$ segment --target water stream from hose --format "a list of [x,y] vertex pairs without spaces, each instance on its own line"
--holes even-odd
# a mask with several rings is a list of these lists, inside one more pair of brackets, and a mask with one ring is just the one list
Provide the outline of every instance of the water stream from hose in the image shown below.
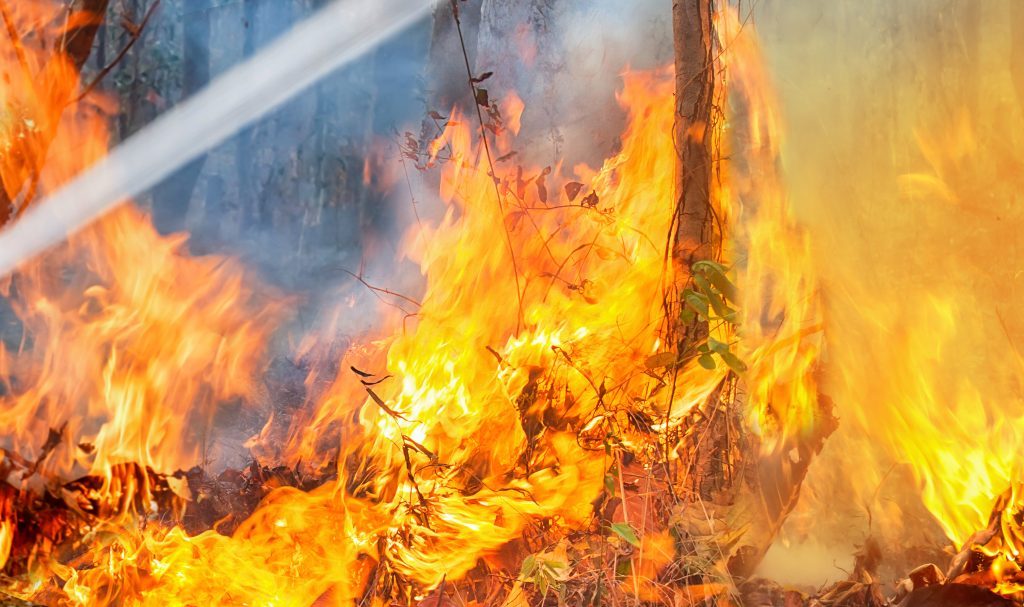
[[68,237],[119,204],[149,189],[190,161],[209,150],[335,70],[352,61],[429,13],[433,3],[428,0],[338,0],[310,17],[245,62],[241,63],[122,143],[104,159],[49,196],[35,203],[18,221],[0,233],[0,276],[5,275],[21,264]]

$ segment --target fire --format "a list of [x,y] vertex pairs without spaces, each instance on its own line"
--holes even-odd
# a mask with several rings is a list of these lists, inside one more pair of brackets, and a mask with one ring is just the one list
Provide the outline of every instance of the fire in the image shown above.
[[[767,452],[781,451],[805,424],[816,394],[811,374],[819,353],[814,284],[805,276],[805,240],[789,218],[780,184],[770,182],[756,207],[747,203],[757,176],[715,194],[721,220],[744,218],[750,226],[727,252],[747,259],[738,276],[744,285],[743,344],[726,321],[710,328],[721,361],[676,358],[671,341],[674,319],[665,314],[689,268],[677,268],[669,256],[675,181],[673,77],[671,69],[625,73],[619,100],[629,120],[620,151],[599,167],[511,167],[500,164],[514,145],[525,103],[513,95],[492,114],[493,151],[478,143],[473,117],[455,114],[430,149],[440,173],[441,217],[410,228],[401,254],[419,265],[427,286],[411,314],[382,309],[383,326],[348,350],[332,383],[290,420],[271,420],[250,447],[288,466],[335,464],[336,477],[307,492],[285,486],[269,491],[256,511],[227,536],[212,529],[190,537],[179,525],[152,520],[148,471],[169,474],[210,457],[193,428],[210,430],[218,408],[233,399],[249,400],[278,305],[261,305],[232,261],[187,256],[182,236],[160,237],[135,209],[119,210],[57,252],[19,271],[9,289],[31,344],[4,352],[4,374],[12,378],[2,408],[14,450],[44,460],[35,473],[58,479],[82,470],[104,481],[96,496],[110,504],[90,520],[96,533],[74,565],[45,554],[29,556],[26,567],[34,581],[16,594],[77,604],[348,604],[368,590],[381,566],[426,590],[468,574],[483,559],[499,562],[501,549],[544,520],[559,534],[592,525],[592,503],[602,493],[614,451],[629,450],[642,464],[683,455],[670,439],[743,363],[729,348],[736,346],[748,363],[748,399]],[[752,47],[739,44],[728,65],[750,110],[745,127],[759,154],[748,165],[765,172],[778,154],[769,106],[753,95],[764,84]],[[102,113],[63,113],[68,125],[47,163],[63,157],[60,149],[103,149]],[[667,534],[652,534],[641,563],[664,563]],[[0,527],[0,549],[10,557],[12,526]],[[40,447],[50,425],[58,425],[55,444]],[[725,269],[714,269],[716,285],[726,285]],[[80,269],[69,283],[57,269]]]
[[725,183],[722,197],[732,233],[733,255],[742,261],[740,310],[743,314],[741,348],[751,367],[746,377],[748,412],[753,429],[762,437],[762,449],[770,453],[792,448],[792,442],[823,423],[818,402],[818,368],[824,345],[819,286],[813,262],[810,237],[794,218],[780,172],[782,126],[772,84],[755,34],[742,24],[736,11],[723,11],[716,15],[716,26],[722,47],[728,49],[722,58],[727,79],[725,86],[733,97],[733,144],[743,157]]
[[[446,206],[439,224],[410,230],[403,253],[420,265],[428,284],[414,318],[403,318],[393,337],[377,344],[377,352],[358,349],[340,365],[341,373],[315,413],[316,425],[303,420],[293,428],[291,461],[311,456],[310,447],[323,442],[309,431],[327,427],[323,419],[354,419],[354,426],[339,430],[346,466],[339,465],[339,483],[361,483],[354,492],[367,495],[390,526],[377,532],[388,538],[384,554],[397,570],[429,587],[462,575],[541,518],[554,518],[570,528],[584,523],[601,488],[605,464],[600,440],[614,431],[628,436],[628,412],[640,411],[657,422],[676,424],[720,382],[725,372],[691,365],[673,398],[660,379],[644,373],[663,340],[664,299],[673,269],[665,262],[664,237],[653,240],[648,234],[668,235],[672,213],[651,212],[651,206],[672,197],[674,163],[671,148],[671,71],[626,75],[620,100],[632,118],[620,152],[597,171],[577,166],[570,182],[557,167],[513,171],[495,184],[484,148],[473,143],[473,120],[456,114],[430,150],[452,149],[451,158],[442,163],[441,194]],[[598,437],[595,453],[580,449],[575,429],[592,429]],[[370,399],[352,369],[374,370]],[[567,182],[580,185],[573,197],[564,189]],[[499,138],[497,156],[511,143]]]
[[[39,479],[83,511],[89,534],[72,559],[54,539],[44,546],[21,546],[15,504],[0,492],[0,563],[18,565],[24,584],[5,591],[25,598],[74,605],[347,605],[385,586],[413,601],[484,564],[510,569],[504,549],[542,526],[563,555],[572,532],[595,531],[594,505],[626,451],[647,469],[684,459],[682,440],[695,413],[720,392],[736,396],[765,456],[785,462],[824,421],[818,395],[822,372],[836,400],[858,404],[852,415],[918,470],[926,502],[952,538],[962,540],[986,523],[991,499],[1014,481],[1015,430],[975,384],[953,374],[943,350],[971,325],[954,280],[946,293],[915,285],[903,292],[918,319],[909,323],[903,306],[870,308],[872,284],[839,273],[826,282],[810,236],[793,216],[779,172],[781,121],[755,38],[728,12],[717,17],[730,108],[713,136],[731,143],[744,161],[722,167],[713,200],[726,243],[720,260],[682,269],[670,258],[676,165],[672,69],[625,73],[618,99],[628,119],[619,151],[600,166],[515,166],[509,161],[527,104],[513,95],[487,113],[487,125],[455,112],[422,161],[440,172],[438,216],[410,227],[399,255],[420,267],[424,292],[379,310],[380,323],[348,348],[327,382],[320,367],[308,378],[309,402],[289,419],[272,417],[246,445],[265,463],[318,474],[309,490],[266,483],[259,506],[227,535],[214,528],[189,536],[182,522],[191,496],[175,473],[218,458],[210,449],[217,415],[232,407],[252,406],[267,344],[286,306],[229,259],[189,256],[184,235],[160,236],[134,206],[117,211],[52,253],[18,270],[6,289],[27,338],[0,348],[1,411],[11,487],[28,490]],[[61,93],[0,101],[21,109],[55,141],[39,148],[16,143],[24,127],[8,120],[0,137],[31,160],[0,168],[5,185],[34,179],[47,191],[103,154],[107,102],[94,98],[64,107],[78,86],[76,71],[28,47],[0,59],[4,66],[27,64],[37,88]],[[963,197],[955,174],[975,145],[965,129],[949,148],[929,154],[935,171],[906,179],[908,190],[940,197],[952,210]],[[646,536],[629,583],[638,597],[658,595],[648,578],[672,560],[673,538],[665,530],[650,532],[623,507],[623,518]],[[679,356],[674,316],[687,303],[712,317],[708,353]],[[843,352],[847,314],[868,317],[890,338],[890,348],[865,362],[864,351]],[[1008,571],[1020,548],[1015,497],[1009,497],[999,545],[990,545]],[[966,363],[1006,390],[1008,404],[1017,385],[1007,370]],[[156,476],[177,492],[172,513],[156,511]],[[945,399],[956,423],[940,432],[928,419]],[[999,450],[981,444],[991,420],[1001,420]],[[76,494],[61,483],[86,475],[100,482]],[[46,3],[32,3],[17,21],[30,24]],[[821,301],[822,286],[834,288],[828,306]],[[365,164],[363,181],[373,182],[372,164]],[[723,593],[723,585],[705,584],[707,593]],[[825,337],[837,353],[825,360]],[[730,301],[708,295],[711,284]],[[865,377],[884,368],[885,379]]]
[[[899,178],[899,203],[887,208],[886,219],[865,218],[864,231],[881,244],[871,255],[870,271],[853,257],[863,254],[854,243],[836,241],[833,262],[821,271],[831,282],[829,341],[862,351],[872,339],[884,339],[885,348],[871,348],[872,357],[857,356],[833,346],[828,389],[838,402],[856,403],[846,414],[859,433],[871,433],[876,458],[906,464],[920,484],[923,501],[950,541],[959,546],[970,542],[974,533],[987,527],[998,497],[997,509],[1013,519],[1017,490],[998,498],[1020,482],[1018,451],[1023,437],[1019,423],[1021,407],[1020,307],[1015,296],[1019,254],[1013,244],[1023,219],[1016,203],[1018,175],[1010,166],[1020,166],[1021,152],[1001,141],[996,134],[980,136],[963,115],[950,123],[948,133],[918,136],[922,169]],[[1015,535],[1005,526],[999,534],[1010,563],[1020,559]]]
[[[812,235],[810,272],[821,280],[827,352],[819,372],[823,390],[836,404],[841,423],[808,482],[817,507],[801,523],[822,535],[821,526],[839,509],[854,508],[862,521],[856,525],[894,551],[911,542],[950,542],[958,548],[980,544],[980,552],[1002,555],[991,566],[986,584],[996,585],[992,578],[1020,579],[1019,500],[1022,396],[1020,346],[1024,331],[1020,292],[1021,169],[1024,153],[1012,133],[1018,132],[1023,117],[1015,104],[987,106],[987,111],[957,111],[977,94],[984,99],[1015,99],[1010,82],[995,68],[978,91],[952,89],[938,99],[906,83],[892,82],[892,100],[861,107],[877,90],[850,98],[859,121],[848,126],[828,123],[819,133],[804,134],[803,151],[828,151],[829,158],[793,157],[791,179],[808,199],[795,201]],[[934,66],[949,66],[949,58],[917,52],[914,69],[929,74]],[[829,103],[802,89],[797,95],[811,107]],[[849,518],[840,530],[849,540]]]
[[[708,370],[690,360],[673,391],[655,370],[677,364],[674,359],[651,366],[666,344],[665,298],[671,296],[676,269],[666,258],[673,184],[671,71],[627,74],[620,100],[631,119],[621,150],[601,168],[528,167],[495,183],[485,149],[475,141],[471,117],[453,116],[435,147],[453,150],[441,167],[442,219],[409,232],[403,254],[420,265],[427,284],[413,318],[401,318],[350,350],[333,385],[293,421],[282,461],[323,461],[325,443],[337,457],[337,478],[311,491],[276,488],[229,537],[212,530],[190,537],[179,527],[150,520],[148,476],[137,469],[169,474],[204,461],[202,435],[224,402],[251,397],[261,353],[278,314],[275,306],[258,306],[241,270],[228,260],[188,257],[181,236],[160,237],[133,208],[116,212],[57,252],[19,271],[9,288],[30,342],[4,352],[5,375],[12,378],[2,405],[13,452],[43,459],[35,473],[55,479],[85,472],[104,480],[96,496],[110,504],[91,518],[95,534],[75,566],[41,553],[24,563],[35,581],[15,594],[78,604],[347,604],[364,591],[372,571],[382,565],[427,589],[462,576],[542,519],[568,530],[588,526],[593,501],[603,488],[609,437],[627,441],[635,451],[663,449],[630,426],[638,415],[661,427],[677,425],[724,379],[724,365]],[[102,115],[95,111],[87,120],[90,128],[64,131],[53,147],[102,149]],[[495,141],[497,156],[510,149],[524,103],[513,97],[504,104],[510,125]],[[42,445],[50,426],[58,427],[56,445]],[[5,526],[0,545],[9,551],[11,526]],[[70,284],[58,269],[77,268]],[[585,427],[592,438],[583,446],[577,433]],[[74,125],[83,118],[70,112],[63,119]]]

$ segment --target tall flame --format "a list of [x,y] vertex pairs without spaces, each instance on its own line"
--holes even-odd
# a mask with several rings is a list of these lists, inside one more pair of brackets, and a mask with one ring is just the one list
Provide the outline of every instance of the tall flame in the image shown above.
[[[528,168],[495,184],[487,149],[475,142],[470,119],[454,115],[435,147],[452,151],[441,170],[442,220],[410,232],[402,253],[421,266],[427,285],[414,318],[401,318],[349,352],[333,385],[293,425],[283,460],[320,459],[325,439],[337,457],[337,479],[309,492],[277,488],[230,537],[211,530],[190,538],[179,527],[133,522],[147,513],[96,521],[99,533],[76,568],[48,558],[32,564],[35,579],[63,581],[26,589],[25,597],[59,596],[73,604],[346,604],[363,591],[369,574],[379,562],[426,588],[460,577],[538,521],[547,519],[567,529],[585,526],[605,478],[604,442],[614,435],[648,449],[630,417],[640,415],[654,424],[678,424],[725,376],[724,368],[706,370],[691,361],[674,391],[650,369],[649,360],[664,344],[664,301],[673,288],[673,267],[666,257],[674,182],[672,73],[627,73],[620,100],[630,119],[621,150],[600,169],[573,168],[580,202],[568,192],[562,167]],[[4,354],[12,382],[2,412],[19,430],[10,437],[31,456],[48,426],[66,421],[57,450],[46,453],[46,474],[69,473],[73,463],[107,480],[106,492],[122,504],[130,484],[115,465],[129,462],[165,473],[197,463],[199,443],[188,432],[226,400],[248,395],[275,309],[257,308],[233,263],[184,255],[182,237],[160,238],[136,210],[112,214],[60,252],[20,271],[10,289],[31,344]],[[508,152],[514,136],[506,131],[494,141],[495,152]],[[513,98],[505,105],[513,128],[523,104]],[[85,265],[70,283],[55,269]],[[60,139],[60,146],[78,144],[75,130]],[[589,430],[592,442],[581,446],[580,428]]]
[[[37,467],[41,472],[67,475],[75,462],[91,473],[107,476],[115,465],[128,462],[168,473],[200,462],[198,450],[203,438],[192,431],[205,426],[216,405],[250,393],[262,345],[272,327],[273,308],[257,307],[239,266],[218,258],[191,258],[184,252],[184,236],[161,237],[139,211],[129,208],[114,213],[55,253],[25,266],[4,284],[9,300],[23,327],[22,343],[0,345],[0,372],[5,379],[0,418],[7,430],[5,446],[32,460],[40,455],[49,430],[61,429],[60,442]],[[2,157],[13,166],[2,174],[4,184],[31,182],[24,190],[50,191],[106,153],[106,117],[113,104],[100,97],[69,104],[78,85],[77,72],[64,55],[50,51],[54,41],[69,25],[52,32],[39,30],[8,59],[8,71],[25,76],[24,86],[4,87],[7,117],[15,120],[6,142],[17,141],[18,150]],[[64,23],[48,2],[19,3],[18,13],[6,14],[16,29],[42,23]],[[16,174],[15,168],[30,170],[28,175]]]
[[[11,591],[24,597],[76,605],[347,605],[384,583],[374,572],[386,570],[426,591],[466,575],[482,561],[501,562],[503,548],[543,522],[553,536],[588,528],[615,449],[626,448],[643,463],[682,456],[669,437],[734,374],[725,366],[675,358],[667,309],[690,269],[676,267],[669,254],[676,167],[672,70],[624,73],[619,101],[628,118],[620,149],[601,166],[507,167],[525,103],[512,96],[502,106],[506,124],[480,125],[456,112],[430,150],[429,164],[440,167],[440,218],[412,227],[400,255],[418,265],[426,288],[409,310],[381,309],[382,326],[349,349],[326,389],[310,377],[310,402],[290,419],[272,419],[250,445],[262,456],[293,469],[335,467],[330,479],[308,492],[286,486],[270,490],[253,514],[227,536],[213,529],[190,537],[178,524],[121,505],[148,500],[146,483],[124,465],[168,473],[202,462],[216,413],[234,399],[251,404],[264,348],[283,306],[263,302],[235,262],[187,255],[182,236],[160,237],[140,212],[130,207],[109,216],[62,249],[21,269],[6,287],[27,339],[0,349],[6,450],[25,464],[6,480],[26,489],[33,473],[52,480],[86,472],[102,479],[111,510],[95,520],[89,544],[72,560],[56,553],[21,555],[31,581]],[[1016,343],[1017,329],[1011,324],[971,315],[977,272],[901,283],[876,272],[874,282],[836,272],[826,282],[811,235],[794,220],[781,182],[778,109],[754,38],[731,12],[717,18],[732,103],[727,128],[738,154],[714,196],[720,219],[733,226],[726,252],[740,287],[741,322],[711,328],[715,342],[734,346],[749,368],[740,381],[749,423],[760,436],[763,455],[785,455],[819,424],[818,375],[824,366],[837,400],[857,404],[850,414],[917,469],[928,505],[952,538],[963,539],[986,520],[990,501],[1016,478],[1012,454],[1018,443],[1013,417],[1002,412],[1019,401],[1018,358],[999,368],[967,356],[951,360],[947,348],[1000,336]],[[50,150],[22,148],[34,161],[0,169],[5,184],[23,181],[25,167],[41,167],[39,187],[50,189],[104,153],[103,100],[68,107],[56,102],[79,86],[73,69],[41,69],[43,48],[23,50],[0,58],[4,66],[27,65],[38,90],[65,90],[60,96],[2,97],[5,107],[30,108],[34,118],[5,116],[3,138],[10,150],[29,119],[58,136]],[[940,221],[961,222],[974,183],[961,175],[977,144],[966,127],[947,143],[926,148],[933,171],[906,178],[907,191],[941,201]],[[866,326],[888,336],[888,348],[848,352],[843,344]],[[11,560],[18,521],[0,520],[0,560]],[[954,422],[940,432],[929,420],[945,401]],[[46,3],[31,3],[15,22],[36,22]],[[981,380],[1004,391],[999,406],[986,402]],[[823,314],[835,355],[823,362]],[[879,286],[902,293],[899,301],[874,298]],[[982,431],[995,427],[998,449],[981,442]],[[961,242],[979,260],[986,242]],[[818,276],[831,297],[822,310]],[[480,144],[478,131],[490,132],[490,147]],[[1007,236],[985,222],[984,235]],[[956,373],[954,360],[972,373]]]

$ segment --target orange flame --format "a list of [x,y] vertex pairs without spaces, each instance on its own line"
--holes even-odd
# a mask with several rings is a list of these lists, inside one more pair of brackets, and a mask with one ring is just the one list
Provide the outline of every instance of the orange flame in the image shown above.
[[[290,420],[272,420],[251,445],[283,463],[318,467],[336,459],[337,478],[309,492],[277,487],[229,537],[212,530],[195,536],[134,512],[100,519],[86,553],[72,562],[42,556],[32,563],[32,583],[17,594],[76,605],[168,604],[346,605],[361,597],[382,564],[424,590],[461,577],[542,520],[561,533],[587,526],[607,468],[605,448],[624,446],[650,460],[666,451],[663,438],[709,397],[729,374],[728,368],[675,360],[665,308],[685,273],[668,260],[676,170],[672,71],[627,72],[619,100],[629,119],[620,150],[596,170],[586,166],[510,168],[491,164],[510,151],[525,105],[515,96],[505,102],[506,129],[494,138],[494,155],[477,142],[472,118],[456,114],[429,149],[441,168],[441,219],[409,230],[401,254],[417,263],[427,283],[412,315],[384,309],[382,327],[349,349],[328,389],[312,389],[310,406]],[[120,473],[117,465],[131,463],[169,473],[204,458],[201,432],[226,400],[250,401],[263,349],[280,310],[257,299],[237,265],[217,258],[191,258],[184,251],[184,237],[160,237],[137,210],[126,209],[111,215],[58,252],[23,268],[8,287],[30,342],[0,350],[1,374],[9,379],[0,407],[8,438],[26,458],[40,457],[49,427],[68,422],[38,472],[51,477],[86,471],[105,478],[104,494],[123,502],[125,493],[147,491]],[[747,157],[745,167],[731,170],[715,195],[721,222],[738,226],[727,247],[742,300],[739,334],[725,326],[712,329],[717,342],[732,343],[750,368],[743,376],[749,418],[767,454],[784,452],[817,423],[817,374],[822,354],[822,309],[809,237],[794,220],[778,175],[780,118],[755,41],[730,12],[718,16],[728,85],[734,89],[730,128]],[[48,153],[40,183],[48,189],[99,156],[106,144],[101,113],[5,97],[6,107],[28,107],[62,124],[59,141]],[[1003,460],[969,462],[989,480],[971,484],[969,509],[935,492],[937,478],[948,472],[948,453],[924,442],[914,446],[931,502],[952,535],[978,525],[973,508],[995,495],[1010,475]],[[948,307],[928,298],[930,324],[902,337],[919,351],[926,336],[956,329]],[[651,536],[646,558],[653,572],[671,548],[668,535]],[[903,366],[907,399],[928,396],[933,384],[913,382],[913,369]],[[13,525],[0,520],[0,561],[10,558]],[[53,85],[76,91],[77,76],[63,68]],[[646,419],[654,434],[636,430],[636,418]],[[2,134],[9,147],[18,130],[8,127]],[[56,270],[85,267],[70,279]],[[980,404],[967,390],[963,407]]]

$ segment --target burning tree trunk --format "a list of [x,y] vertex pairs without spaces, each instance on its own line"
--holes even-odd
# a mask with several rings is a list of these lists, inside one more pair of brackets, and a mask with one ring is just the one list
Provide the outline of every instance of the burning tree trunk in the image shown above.
[[677,181],[677,205],[676,258],[687,265],[713,256],[715,238],[712,230],[711,183],[712,153],[711,141],[713,96],[715,83],[712,44],[712,0],[675,0],[673,7],[673,27],[675,40],[676,94],[676,109],[677,115],[675,139],[679,162]]
[[[706,405],[700,442],[693,446],[691,467],[695,498],[721,505],[718,515],[734,529],[747,528],[729,560],[729,570],[739,578],[750,576],[794,505],[811,461],[835,427],[828,398],[821,397],[806,433],[788,433],[780,429],[782,436],[769,438],[779,443],[768,449],[749,428],[749,403],[743,403],[749,390],[735,388],[735,383],[744,383],[745,378],[727,379]],[[712,0],[676,0],[672,6],[675,43],[676,113],[675,142],[678,158],[675,245],[674,258],[689,269],[697,262],[720,258],[723,230],[715,222],[713,191],[713,168],[716,157],[714,136],[715,104],[726,99],[716,88],[716,51]],[[751,179],[773,180],[778,160],[768,146],[754,145],[753,124],[744,124],[745,111],[738,111],[733,136],[737,141],[737,166],[752,173]],[[686,330],[681,348],[688,351],[710,342],[708,322],[699,320],[679,329]],[[761,170],[768,175],[752,175]]]
[[[17,128],[23,131],[9,140],[18,142],[17,147],[6,154],[0,167],[0,224],[6,223],[16,210],[15,202],[21,195],[20,206],[27,204],[33,195],[40,167],[33,164],[34,160],[43,158],[55,134],[59,116],[31,116],[22,114],[32,110],[24,108],[5,108],[8,112],[22,117]],[[42,72],[62,68],[57,64],[64,59],[78,74],[87,61],[97,33],[105,15],[109,0],[83,0],[74,6],[66,21],[67,27],[59,36],[54,58],[41,68]],[[22,39],[7,2],[0,4],[6,34],[18,57],[25,85],[32,88],[41,75],[33,73],[24,53]],[[48,107],[59,107],[72,103],[76,88],[62,87],[56,91],[31,90],[28,95],[56,94],[59,98]]]

